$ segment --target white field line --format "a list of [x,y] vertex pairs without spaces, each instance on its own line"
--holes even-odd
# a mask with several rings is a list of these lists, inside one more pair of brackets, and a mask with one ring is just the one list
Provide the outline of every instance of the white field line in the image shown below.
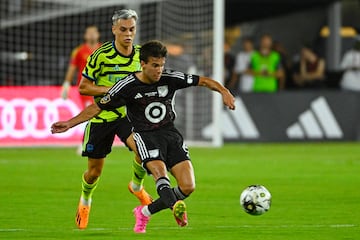
[[19,229],[13,228],[9,228],[1,229],[0,227],[0,232],[22,232],[27,230],[25,229]]

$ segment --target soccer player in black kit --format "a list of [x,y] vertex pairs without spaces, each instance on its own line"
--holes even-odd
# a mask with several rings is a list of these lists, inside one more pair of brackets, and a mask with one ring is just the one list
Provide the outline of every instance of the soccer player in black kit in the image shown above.
[[[52,133],[64,132],[73,127],[95,116],[102,110],[109,110],[126,105],[128,117],[133,126],[133,137],[136,144],[138,153],[143,163],[143,167],[154,177],[159,198],[147,206],[138,206],[133,210],[136,220],[134,231],[138,233],[145,233],[147,224],[151,215],[168,208],[172,210],[177,223],[182,227],[188,224],[185,202],[183,200],[189,196],[195,189],[195,180],[193,168],[189,157],[189,153],[181,135],[174,126],[175,113],[173,104],[176,90],[193,86],[203,86],[220,93],[226,106],[230,109],[235,109],[234,98],[228,90],[219,83],[209,78],[164,69],[167,52],[166,48],[160,41],[150,41],[141,46],[140,57],[142,71],[131,74],[114,85],[104,97],[98,102],[89,106],[78,115],[67,121],[57,122],[52,125]],[[175,177],[178,187],[171,188],[169,178],[167,174],[168,170]]]

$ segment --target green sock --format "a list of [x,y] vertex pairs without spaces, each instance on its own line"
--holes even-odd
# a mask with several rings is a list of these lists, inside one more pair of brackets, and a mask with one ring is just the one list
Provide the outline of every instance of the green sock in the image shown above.
[[143,184],[145,175],[146,175],[146,172],[140,164],[134,159],[133,162],[133,170],[132,183],[132,187],[134,191],[139,191],[141,188]]
[[85,202],[90,202],[92,197],[92,195],[97,186],[98,182],[99,182],[99,178],[93,183],[91,184],[87,183],[84,178],[84,174],[82,177],[82,193],[81,195],[83,200],[87,201]]

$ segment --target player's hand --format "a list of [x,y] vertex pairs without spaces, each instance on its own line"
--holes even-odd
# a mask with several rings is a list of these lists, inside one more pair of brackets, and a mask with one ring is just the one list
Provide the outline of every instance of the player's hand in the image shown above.
[[52,134],[61,133],[65,132],[69,129],[71,128],[71,127],[68,121],[59,121],[61,122],[57,122],[53,124],[52,123],[51,130]]
[[226,90],[228,91],[226,91],[222,94],[223,100],[224,105],[225,105],[231,110],[235,110],[235,98],[230,92],[230,91]]
[[68,98],[68,94],[69,92],[70,86],[69,82],[65,81],[62,86],[61,94],[61,98],[65,100]]
[[270,76],[272,75],[268,72],[269,71],[265,69],[263,70],[262,70],[260,75],[266,77]]

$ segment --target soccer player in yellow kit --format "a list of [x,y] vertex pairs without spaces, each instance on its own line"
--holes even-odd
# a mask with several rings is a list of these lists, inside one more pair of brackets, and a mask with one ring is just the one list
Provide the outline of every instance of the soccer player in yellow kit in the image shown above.
[[[129,74],[141,70],[139,55],[140,46],[134,46],[133,42],[136,32],[136,22],[138,17],[135,11],[127,9],[114,12],[112,19],[112,31],[115,37],[114,41],[105,43],[90,56],[82,73],[82,78],[79,87],[79,92],[83,95],[95,96],[95,101],[101,98],[116,82],[120,81]],[[128,147],[136,152],[136,147],[134,143],[128,139],[131,134],[132,127],[126,116],[126,107],[122,107],[107,111],[103,111],[97,116],[89,121],[85,129],[82,156],[88,157],[88,168],[83,175],[82,180],[82,191],[75,220],[78,228],[83,229],[87,227],[91,205],[92,195],[98,184],[105,160],[106,155],[110,153],[115,135],[117,135]],[[141,167],[141,162],[137,156],[133,163],[133,175],[132,180],[129,184],[129,189],[140,201],[142,205],[147,205],[153,201],[143,188],[143,179],[146,174],[145,170]]]

